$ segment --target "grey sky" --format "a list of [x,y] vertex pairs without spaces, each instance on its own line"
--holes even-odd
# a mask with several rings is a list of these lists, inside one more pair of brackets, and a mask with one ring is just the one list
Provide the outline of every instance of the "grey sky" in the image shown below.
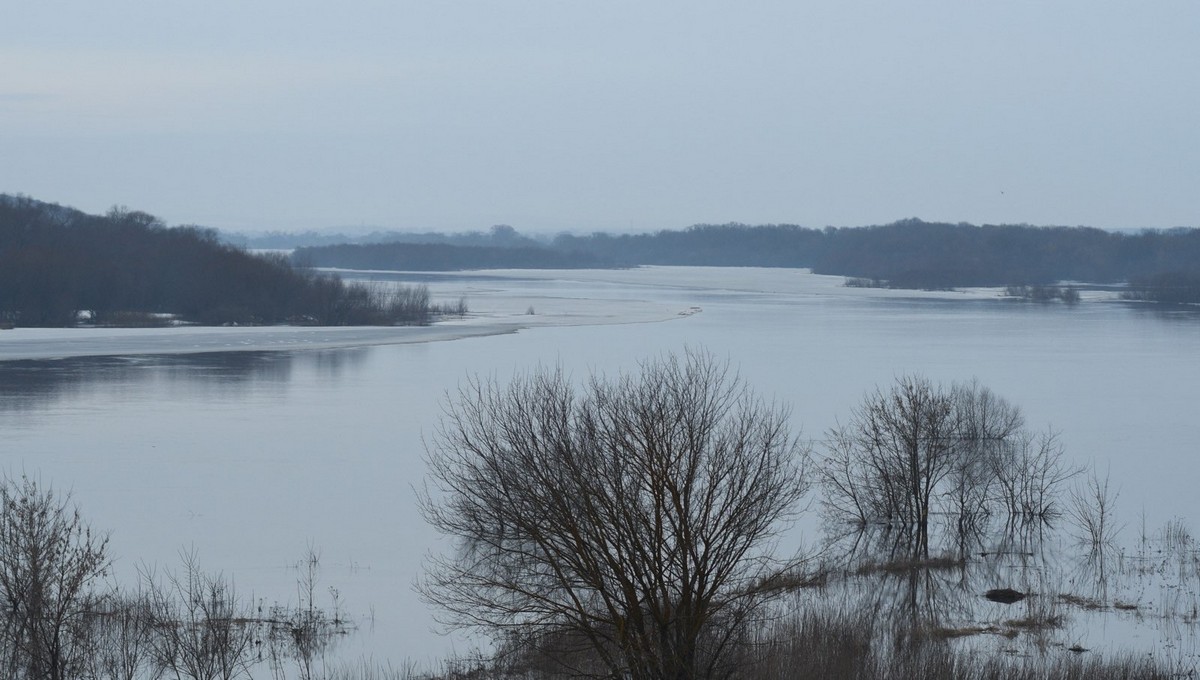
[[253,1],[9,0],[0,23],[0,188],[97,212],[119,203],[151,212],[172,223],[191,222],[224,228],[293,230],[364,224],[406,229],[466,230],[505,222],[525,231],[653,230],[706,222],[787,222],[815,226],[881,223],[912,216],[932,220],[1138,227],[1200,226],[1200,1],[865,2],[592,0]]

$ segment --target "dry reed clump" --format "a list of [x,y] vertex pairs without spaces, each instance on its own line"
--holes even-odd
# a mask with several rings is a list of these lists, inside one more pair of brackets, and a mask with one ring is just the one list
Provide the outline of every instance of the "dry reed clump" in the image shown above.
[[791,570],[781,571],[759,581],[753,588],[757,591],[763,593],[793,592],[799,590],[824,588],[828,584],[831,576],[829,569],[822,568],[815,571]]
[[1039,631],[1061,627],[1065,621],[1065,617],[1058,614],[1052,614],[1046,615],[1039,613],[1035,613],[1026,617],[1006,620],[1003,624],[1011,629],[1029,631]]
[[1067,593],[1063,593],[1058,595],[1058,601],[1064,604],[1078,607],[1083,609],[1096,611],[1104,609],[1105,605],[1100,601],[1096,599]]
[[874,574],[883,573],[891,574],[918,571],[925,572],[943,570],[962,569],[967,562],[960,557],[943,556],[930,558],[910,558],[906,557],[880,562],[871,561],[860,565],[854,571],[855,576],[869,576]]
[[941,641],[984,634],[997,634],[1009,637],[1015,636],[1015,631],[1010,632],[991,626],[964,626],[960,627],[936,627],[928,629],[924,634],[929,638],[933,640]]

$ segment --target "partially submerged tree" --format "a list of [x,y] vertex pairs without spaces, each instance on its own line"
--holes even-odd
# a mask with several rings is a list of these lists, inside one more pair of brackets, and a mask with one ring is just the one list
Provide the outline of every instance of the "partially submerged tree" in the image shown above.
[[760,587],[773,572],[772,541],[794,512],[807,486],[806,451],[788,429],[788,411],[755,396],[727,366],[700,352],[643,363],[639,374],[610,379],[595,375],[579,388],[559,371],[540,370],[502,386],[491,380],[472,379],[449,404],[428,452],[431,486],[421,500],[424,516],[440,531],[458,541],[455,554],[432,559],[421,588],[427,600],[441,607],[449,625],[481,629],[499,642],[532,652],[554,648],[553,662],[575,675],[647,679],[720,677],[732,671],[731,654],[764,595]]
[[253,655],[255,621],[237,593],[231,580],[220,574],[212,575],[201,570],[196,553],[181,552],[183,573],[166,573],[165,581],[148,571],[144,576],[155,633],[151,638],[151,655],[156,665],[177,680],[231,680],[248,676],[255,659]]
[[957,429],[952,397],[923,378],[905,377],[898,380],[890,391],[876,390],[865,397],[861,405],[854,410],[850,422],[830,434],[834,445],[824,467],[827,508],[842,516],[864,524],[877,521],[913,530],[919,544],[927,544],[927,528],[935,490],[955,470]]
[[89,663],[83,677],[110,680],[159,680],[163,669],[153,660],[154,644],[159,623],[154,619],[153,603],[148,593],[141,589],[124,590],[114,585],[100,599],[98,610],[91,618]]
[[1016,523],[1046,520],[1059,514],[1058,493],[1063,483],[1078,472],[1063,463],[1063,453],[1053,432],[1037,437],[1026,431],[1020,410],[975,381],[942,388],[919,376],[903,376],[889,390],[875,389],[853,412],[849,421],[830,432],[828,452],[821,467],[826,509],[833,518],[860,525],[885,524],[911,536],[917,552],[927,552],[930,515],[939,512],[956,520],[960,535],[982,518],[1001,512]]
[[106,535],[94,533],[71,503],[69,494],[61,496],[27,476],[18,481],[0,477],[0,650],[3,676],[8,678],[38,680],[62,680],[80,676],[90,653],[87,617],[91,615],[92,585],[107,571]]

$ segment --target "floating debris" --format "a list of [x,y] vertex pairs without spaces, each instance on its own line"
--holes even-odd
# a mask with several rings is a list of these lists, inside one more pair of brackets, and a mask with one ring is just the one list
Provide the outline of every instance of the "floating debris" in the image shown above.
[[996,602],[1007,604],[1011,604],[1022,600],[1026,598],[1027,594],[1008,588],[1001,588],[987,590],[985,594],[986,599]]

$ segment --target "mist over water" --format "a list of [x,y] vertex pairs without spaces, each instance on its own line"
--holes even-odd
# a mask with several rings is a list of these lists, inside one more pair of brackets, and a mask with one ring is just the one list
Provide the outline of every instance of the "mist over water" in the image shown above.
[[[467,295],[473,314],[492,322],[526,320],[530,327],[515,333],[424,343],[294,351],[259,351],[0,361],[0,464],[9,475],[30,474],[71,493],[94,527],[111,530],[116,578],[133,578],[140,563],[175,566],[181,549],[195,547],[203,568],[232,575],[241,593],[267,602],[294,599],[295,565],[310,544],[321,550],[321,586],[336,589],[342,608],[360,624],[342,653],[427,663],[471,643],[431,633],[436,622],[411,589],[426,553],[444,549],[416,512],[415,495],[424,475],[423,442],[436,428],[441,399],[471,374],[506,378],[534,367],[560,365],[573,375],[636,370],[636,360],[692,346],[726,357],[758,393],[791,404],[794,426],[816,442],[871,389],[912,372],[943,383],[974,378],[1023,409],[1030,430],[1058,430],[1069,461],[1108,471],[1120,491],[1118,510],[1125,522],[1158,527],[1175,516],[1200,523],[1197,405],[1200,397],[1200,314],[1157,312],[1094,298],[1074,307],[1005,301],[991,292],[929,294],[840,288],[840,278],[811,276],[794,270],[651,268],[641,270],[450,278],[430,286],[435,295]],[[795,529],[808,543],[817,538],[815,511]]]

